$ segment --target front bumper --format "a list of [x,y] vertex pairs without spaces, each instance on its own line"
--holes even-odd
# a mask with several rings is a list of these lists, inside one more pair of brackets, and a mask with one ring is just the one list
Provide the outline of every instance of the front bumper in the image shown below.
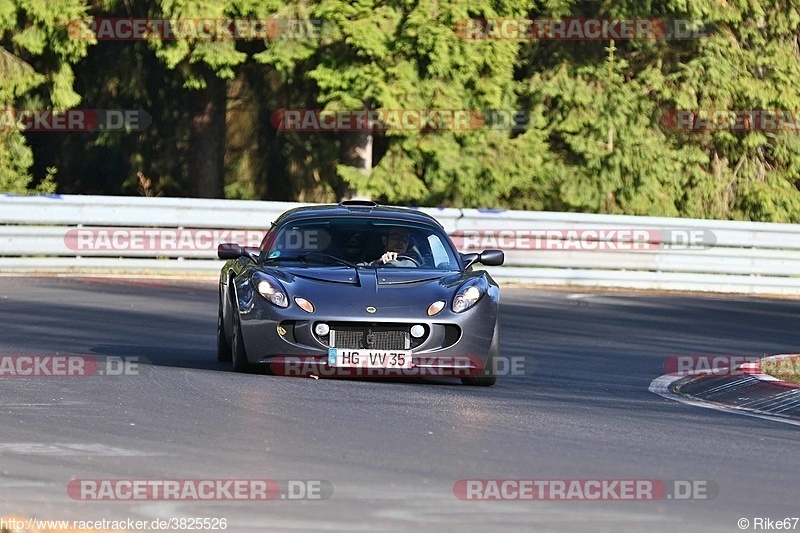
[[[289,375],[385,375],[395,377],[427,375],[431,376],[451,374],[455,377],[479,375],[486,366],[498,316],[498,295],[490,290],[474,307],[462,313],[454,313],[447,307],[434,317],[428,317],[423,309],[415,310],[403,309],[393,313],[391,309],[371,315],[364,311],[335,315],[311,315],[293,306],[285,309],[277,308],[257,296],[240,316],[242,335],[249,362],[270,365],[275,373]],[[409,329],[414,324],[424,325],[425,338],[412,340],[411,346],[394,348],[411,350],[414,368],[408,370],[340,368],[332,368],[327,364],[330,342],[314,333],[314,325],[321,322],[342,325],[356,325],[364,327]]]

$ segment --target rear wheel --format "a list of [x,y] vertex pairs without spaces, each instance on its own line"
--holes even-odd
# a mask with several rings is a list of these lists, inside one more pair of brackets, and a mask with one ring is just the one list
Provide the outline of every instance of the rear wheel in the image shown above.
[[497,378],[496,372],[497,370],[497,359],[499,356],[499,345],[500,341],[499,334],[499,324],[496,324],[493,338],[486,364],[483,373],[478,376],[460,378],[464,385],[484,387],[489,387],[495,385]]
[[224,362],[230,362],[232,359],[232,351],[229,343],[225,336],[223,318],[223,312],[222,295],[220,292],[220,303],[218,313],[217,340],[217,361]]

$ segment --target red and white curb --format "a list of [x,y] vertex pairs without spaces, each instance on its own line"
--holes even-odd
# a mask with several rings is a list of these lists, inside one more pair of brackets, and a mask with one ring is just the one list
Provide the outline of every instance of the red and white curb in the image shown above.
[[736,406],[699,398],[695,396],[680,393],[675,391],[673,386],[676,382],[694,377],[711,376],[724,373],[729,369],[713,373],[704,372],[693,374],[665,374],[653,380],[649,387],[649,391],[668,399],[673,400],[686,404],[718,411],[747,416],[793,425],[800,426],[800,420],[776,412],[800,405],[800,387],[763,373],[761,369],[761,363],[765,361],[776,361],[796,356],[799,354],[782,354],[763,358],[758,361],[745,363],[736,367],[736,371],[742,373],[726,384],[708,389],[708,393],[720,392],[724,389],[728,392],[744,387],[748,387],[762,383],[782,386],[786,390],[775,394],[766,401],[762,399]]
[[737,369],[761,381],[766,381],[776,383],[786,387],[795,388],[800,388],[800,385],[786,382],[768,374],[764,374],[761,370],[761,363],[767,361],[778,361],[794,357],[800,357],[800,354],[781,354],[763,358],[758,361],[749,362],[738,366]]

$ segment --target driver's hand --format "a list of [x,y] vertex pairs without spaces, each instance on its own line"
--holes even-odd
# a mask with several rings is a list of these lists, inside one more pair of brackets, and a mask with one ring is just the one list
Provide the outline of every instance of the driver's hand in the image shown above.
[[385,252],[379,259],[380,264],[386,264],[390,261],[398,259],[397,258],[397,252]]

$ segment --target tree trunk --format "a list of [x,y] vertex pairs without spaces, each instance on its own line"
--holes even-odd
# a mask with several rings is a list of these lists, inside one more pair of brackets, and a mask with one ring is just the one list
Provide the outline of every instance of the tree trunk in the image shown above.
[[[373,164],[373,135],[372,131],[361,131],[359,132],[345,132],[340,134],[342,139],[341,148],[341,159],[344,164],[356,168],[366,175],[371,171]],[[367,195],[349,186],[341,194],[342,200],[355,199],[370,199]]]
[[203,74],[207,82],[207,87],[201,90],[193,91],[190,97],[192,118],[189,145],[189,165],[188,190],[189,196],[201,198],[222,198],[225,174],[227,83],[219,78],[209,68],[205,68]]

